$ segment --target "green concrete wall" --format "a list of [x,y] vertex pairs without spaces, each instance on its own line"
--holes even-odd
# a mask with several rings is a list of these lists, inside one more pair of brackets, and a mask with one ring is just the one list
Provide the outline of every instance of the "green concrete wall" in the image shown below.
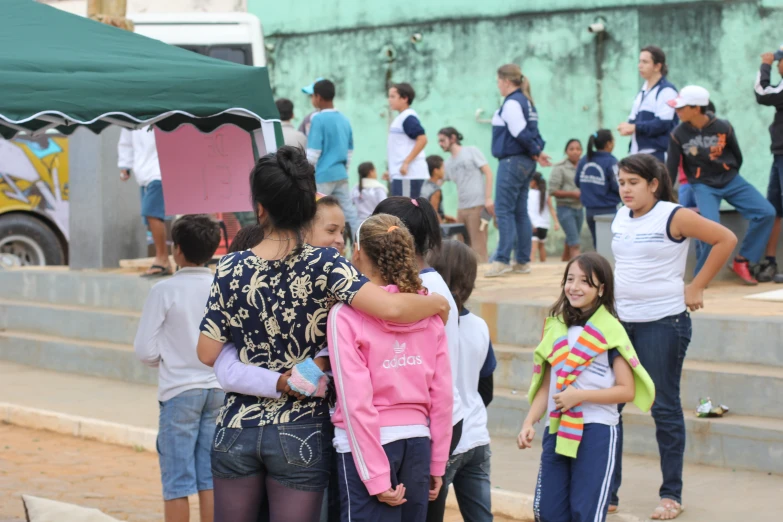
[[[678,2],[674,1],[551,0],[547,2],[486,0],[413,1],[337,0],[332,2],[248,0],[248,10],[259,17],[264,27],[275,95],[292,98],[299,118],[309,112],[308,99],[298,90],[317,76],[328,77],[337,83],[337,107],[351,119],[355,136],[355,163],[372,160],[381,171],[385,168],[385,148],[389,116],[385,102],[388,82],[410,81],[418,91],[415,105],[430,139],[426,154],[440,153],[435,132],[445,125],[455,126],[465,135],[465,143],[479,146],[489,158],[491,125],[476,122],[475,111],[483,109],[482,118],[489,118],[501,101],[495,85],[495,69],[503,63],[517,62],[531,81],[547,152],[558,160],[568,139],[575,136],[583,141],[600,126],[613,129],[626,119],[641,82],[636,69],[640,46],[656,43],[666,51],[670,67],[669,78],[679,87],[695,82],[710,90],[720,116],[732,120],[745,156],[742,174],[764,192],[771,162],[768,130],[775,110],[756,105],[753,86],[761,52],[775,49],[783,39],[783,0]],[[585,30],[599,15],[606,20],[607,31],[600,65],[597,59],[597,36]],[[447,213],[455,211],[456,191],[447,184],[444,189]],[[628,147],[628,139],[617,136],[616,156],[623,156]],[[410,42],[414,32],[423,35],[420,43]]]

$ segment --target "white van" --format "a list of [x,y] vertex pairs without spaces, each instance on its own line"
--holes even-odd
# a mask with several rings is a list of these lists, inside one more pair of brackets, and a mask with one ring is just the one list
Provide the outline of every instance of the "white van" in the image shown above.
[[260,21],[256,16],[246,13],[200,13],[153,13],[129,14],[128,18],[134,22],[136,33],[193,51],[208,56],[245,65],[266,66],[263,34]]
[[[47,265],[68,264],[68,217],[69,213],[68,190],[68,141],[66,137],[53,132],[34,138],[19,136],[13,140],[0,142],[0,254],[10,254],[18,258],[23,265]],[[137,33],[208,56],[246,65],[264,66],[266,62],[262,28],[258,17],[247,13],[200,13],[148,13],[127,15],[134,22]]]

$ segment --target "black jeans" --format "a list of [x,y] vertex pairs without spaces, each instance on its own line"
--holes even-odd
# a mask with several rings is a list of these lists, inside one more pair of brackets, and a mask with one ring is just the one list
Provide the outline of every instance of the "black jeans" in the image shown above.
[[[659,492],[660,497],[682,502],[682,476],[686,434],[685,425],[680,397],[680,383],[685,355],[692,336],[692,327],[690,315],[687,311],[652,322],[638,323],[623,323],[642,365],[649,374],[655,385],[655,401],[651,410],[655,425],[663,482]],[[616,459],[610,504],[619,505],[618,492],[621,484],[622,468],[622,415],[620,419]]]

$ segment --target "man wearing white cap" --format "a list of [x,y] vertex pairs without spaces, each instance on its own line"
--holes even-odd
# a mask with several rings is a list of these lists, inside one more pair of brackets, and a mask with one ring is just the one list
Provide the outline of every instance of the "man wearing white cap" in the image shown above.
[[767,106],[773,106],[776,110],[773,122],[769,129],[771,137],[771,151],[773,155],[773,160],[767,192],[767,198],[776,210],[776,219],[767,246],[765,259],[761,264],[757,279],[761,282],[773,280],[777,283],[783,283],[783,274],[777,274],[776,252],[781,231],[781,217],[783,217],[783,81],[776,85],[771,85],[771,71],[773,62],[778,61],[777,71],[783,76],[783,45],[774,53],[768,52],[761,55],[762,63],[755,82],[755,92],[757,103]]
[[[755,285],[757,281],[752,274],[750,264],[757,264],[762,257],[774,222],[775,209],[757,190],[738,174],[743,160],[733,126],[726,120],[718,119],[706,112],[709,101],[709,92],[701,86],[685,86],[670,103],[682,123],[672,131],[666,166],[672,179],[676,179],[680,160],[689,183],[693,189],[697,205],[702,216],[716,222],[720,222],[720,204],[723,199],[736,208],[749,224],[738,255],[730,267],[746,284]],[[695,274],[701,269],[712,248],[707,244],[698,257]]]

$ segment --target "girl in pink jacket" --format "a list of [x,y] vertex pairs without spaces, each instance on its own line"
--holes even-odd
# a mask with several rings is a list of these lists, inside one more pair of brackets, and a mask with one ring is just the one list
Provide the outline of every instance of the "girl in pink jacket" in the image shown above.
[[[416,323],[404,325],[376,319],[346,305],[337,304],[330,311],[327,324],[328,347],[337,394],[337,406],[332,418],[335,429],[334,445],[338,456],[341,515],[342,521],[402,522],[425,521],[429,500],[438,496],[447,462],[452,429],[453,395],[448,347],[441,319],[436,316]],[[369,279],[392,293],[425,293],[417,269],[413,239],[398,218],[383,213],[367,219],[359,228],[352,263]]]

